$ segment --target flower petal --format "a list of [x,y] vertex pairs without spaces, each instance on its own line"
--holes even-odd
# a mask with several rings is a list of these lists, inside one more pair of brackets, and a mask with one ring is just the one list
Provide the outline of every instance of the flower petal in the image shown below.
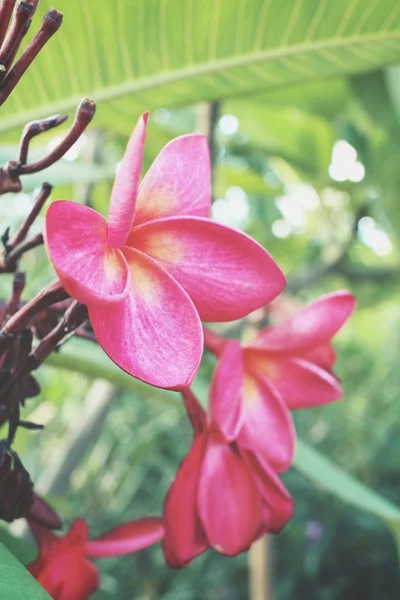
[[327,344],[316,347],[305,355],[301,356],[306,360],[317,365],[326,370],[331,371],[333,368],[336,361],[336,352],[331,344]]
[[34,497],[34,501],[30,509],[29,514],[29,520],[36,522],[39,525],[48,529],[61,529],[63,524],[62,520],[57,513],[53,510],[51,506],[41,498],[35,494]]
[[211,384],[210,391],[210,410],[212,419],[227,440],[233,440],[235,439],[242,424],[242,399],[243,377],[243,363],[242,350],[239,342],[233,340],[227,344],[217,364]]
[[184,399],[185,405],[186,410],[195,434],[199,434],[204,432],[207,427],[207,416],[204,410],[200,404],[196,397],[190,389],[184,389],[181,393]]
[[74,555],[73,550],[65,554],[61,554],[51,558],[43,564],[39,565],[32,564],[27,568],[48,593],[51,597],[57,600],[87,600],[98,589],[100,582],[99,574],[96,567],[88,560],[83,557]]
[[182,285],[193,301],[203,321],[228,321],[240,318],[270,301],[281,292],[285,284],[285,278],[276,263],[263,247],[245,234],[207,219],[192,217],[178,217],[154,221],[133,229],[127,243],[151,256],[169,272]]
[[289,493],[276,473],[262,456],[257,456],[250,452],[246,451],[242,453],[255,473],[257,481],[267,507],[267,510],[263,513],[267,516],[267,520],[264,526],[264,532],[278,533],[293,516],[294,508],[293,500]]
[[256,481],[251,471],[232,446],[220,441],[214,435],[209,435],[202,465],[198,491],[198,511],[210,546],[219,552],[231,556],[235,555],[246,550],[258,536],[262,515],[262,500]]
[[243,425],[237,439],[238,444],[253,451],[257,455],[262,457],[271,464],[276,471],[281,472],[286,470],[292,463],[294,451],[295,432],[294,425],[289,410],[279,395],[268,382],[247,371],[247,360],[244,380],[243,403]]
[[122,253],[118,250],[111,250],[107,244],[107,224],[103,217],[91,208],[67,201],[56,201],[51,204],[46,214],[45,242],[53,265],[66,291],[74,298],[80,302],[87,304],[92,302],[119,301],[127,294],[129,283],[129,270]]
[[219,357],[229,340],[218,334],[207,327],[203,326],[204,341],[204,345],[207,350],[211,352]]
[[198,516],[196,502],[200,471],[207,439],[207,435],[203,434],[196,437],[188,454],[181,464],[166,497],[164,507],[164,526],[165,532],[163,546],[166,561],[169,566],[175,568],[186,566],[192,559],[206,550],[208,544]]
[[141,174],[146,128],[148,113],[144,113],[139,119],[137,124],[132,133],[114,183],[111,196],[108,224],[108,243],[111,248],[121,248],[125,243],[133,224]]
[[89,305],[89,315],[94,331],[100,344],[113,361],[130,374],[152,385],[167,388],[179,388],[189,386],[193,379],[201,359],[203,344],[201,324],[197,313],[189,297],[170,275],[152,260],[136,250],[126,249],[125,254],[131,269],[131,288],[128,296],[122,302],[111,305]]
[[168,143],[156,158],[145,177],[140,187],[134,222],[135,226],[151,220],[169,216],[188,215],[206,217],[210,216],[211,200],[211,185],[210,162],[207,140],[205,136],[196,134],[179,137]]
[[60,543],[60,538],[52,533],[49,529],[44,527],[40,525],[35,521],[28,518],[29,527],[40,549],[40,554],[46,555],[48,553],[52,550],[52,548]]
[[308,304],[280,326],[267,328],[259,334],[253,345],[265,347],[272,351],[290,353],[302,353],[310,351],[314,348],[328,343],[343,325],[355,308],[356,301],[353,295],[347,290],[342,290],[333,293],[327,294]]
[[274,387],[281,396],[290,410],[306,408],[320,405],[335,401],[342,397],[342,389],[336,377],[327,371],[312,363],[299,358],[285,358],[269,356],[269,375]]
[[161,540],[164,534],[164,530],[161,518],[145,518],[140,520],[128,522],[114,528],[92,541],[87,542],[85,546],[85,554],[90,557],[108,557],[135,552],[145,548]]

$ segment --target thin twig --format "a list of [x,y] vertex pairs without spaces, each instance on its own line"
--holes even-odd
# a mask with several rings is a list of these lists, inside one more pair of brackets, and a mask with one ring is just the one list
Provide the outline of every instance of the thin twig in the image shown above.
[[30,20],[33,12],[33,6],[23,1],[18,3],[18,5],[11,25],[0,51],[0,65],[5,66],[7,60],[16,47],[17,51],[22,38],[21,35],[25,28],[28,20]]
[[53,188],[49,183],[45,182],[42,187],[34,202],[32,209],[19,229],[8,245],[12,249],[16,248],[20,243],[24,241],[30,228],[36,219],[46,201],[49,197]]
[[11,19],[12,14],[16,0],[3,0],[1,4],[0,11],[0,43],[2,44],[6,35],[7,30]]
[[40,51],[53,35],[54,35],[61,25],[63,16],[59,11],[52,9],[44,16],[40,29],[9,73],[0,87],[0,105],[2,105],[9,96],[23,75],[29,67]]
[[20,144],[20,150],[18,162],[22,165],[26,164],[28,155],[29,145],[32,138],[40,134],[56,127],[65,122],[69,115],[55,115],[45,119],[28,123],[24,128]]
[[14,315],[9,319],[0,332],[0,354],[4,352],[9,346],[14,336],[25,328],[37,313],[54,303],[64,300],[68,295],[62,286],[59,280],[55,280],[42,289],[35,297],[28,302]]
[[52,165],[65,155],[65,154],[79,138],[93,118],[96,108],[96,104],[91,100],[85,98],[81,102],[76,112],[75,120],[66,136],[52,151],[49,155],[34,163],[25,165],[17,164],[14,169],[17,176],[35,173],[44,169]]

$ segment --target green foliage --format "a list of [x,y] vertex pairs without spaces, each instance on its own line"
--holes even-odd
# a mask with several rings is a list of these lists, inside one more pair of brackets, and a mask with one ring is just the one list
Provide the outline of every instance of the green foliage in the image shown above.
[[50,597],[15,557],[0,543],[0,567],[1,571],[0,586],[0,597],[9,600],[23,600],[27,598],[30,600],[49,600]]
[[[386,0],[370,3],[360,16],[360,0],[320,1],[316,7],[315,0],[268,0],[217,2],[205,0],[197,4],[191,0],[121,0],[115,3],[104,0],[91,3],[74,0],[59,0],[57,7],[65,13],[65,22],[60,32],[51,42],[51,51],[44,51],[2,111],[0,122],[1,132],[20,126],[28,119],[74,109],[83,94],[101,102],[97,122],[124,132],[127,118],[131,119],[145,107],[151,109],[203,100],[212,100],[326,78],[341,74],[360,72],[392,63],[399,59],[400,17],[396,0]],[[48,0],[39,5],[42,12],[53,4]],[[29,97],[30,107],[25,106]]]

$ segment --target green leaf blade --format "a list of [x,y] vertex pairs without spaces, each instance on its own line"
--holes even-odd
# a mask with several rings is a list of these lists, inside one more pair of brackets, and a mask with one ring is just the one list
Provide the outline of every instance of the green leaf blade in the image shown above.
[[[19,127],[29,119],[74,109],[83,94],[99,102],[98,122],[113,127],[110,110],[134,117],[142,110],[241,95],[346,74],[364,72],[400,61],[400,12],[396,0],[383,0],[365,5],[359,0],[337,0],[333,2],[309,0],[254,0],[225,2],[208,0],[196,3],[192,0],[119,0],[111,3],[107,0],[99,0],[95,3],[83,3],[78,0],[58,0],[57,7],[66,14],[63,27],[41,54],[1,111],[0,132]],[[50,7],[50,0],[46,0],[40,8]]]

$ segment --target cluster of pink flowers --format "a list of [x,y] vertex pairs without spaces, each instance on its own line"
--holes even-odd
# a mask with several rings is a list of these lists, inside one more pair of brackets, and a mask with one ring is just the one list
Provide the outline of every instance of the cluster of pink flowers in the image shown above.
[[[59,538],[35,525],[31,525],[41,547],[40,557],[28,568],[56,600],[85,599],[98,587],[98,573],[87,558],[135,551],[163,538],[164,555],[170,567],[183,567],[209,547],[229,556],[242,552],[266,532],[278,532],[293,515],[293,501],[278,476],[293,462],[295,432],[290,411],[334,401],[341,397],[341,387],[332,370],[336,358],[330,341],[354,309],[355,300],[347,290],[328,294],[305,307],[281,325],[262,330],[252,343],[241,346],[237,340],[227,340],[202,326],[202,322],[234,321],[265,305],[278,296],[285,286],[284,275],[267,251],[247,235],[210,220],[210,163],[206,139],[200,135],[186,135],[173,140],[161,151],[140,185],[147,116],[141,117],[131,137],[113,188],[108,222],[93,209],[68,201],[55,201],[47,211],[45,240],[50,259],[65,289],[73,298],[87,305],[92,326],[100,345],[115,363],[131,375],[155,386],[181,391],[194,434],[193,443],[166,496],[163,520],[153,519],[124,524],[95,541],[87,542],[87,525],[78,520],[64,538]],[[209,409],[206,413],[189,388],[199,367],[204,345],[219,358],[210,387]]]

